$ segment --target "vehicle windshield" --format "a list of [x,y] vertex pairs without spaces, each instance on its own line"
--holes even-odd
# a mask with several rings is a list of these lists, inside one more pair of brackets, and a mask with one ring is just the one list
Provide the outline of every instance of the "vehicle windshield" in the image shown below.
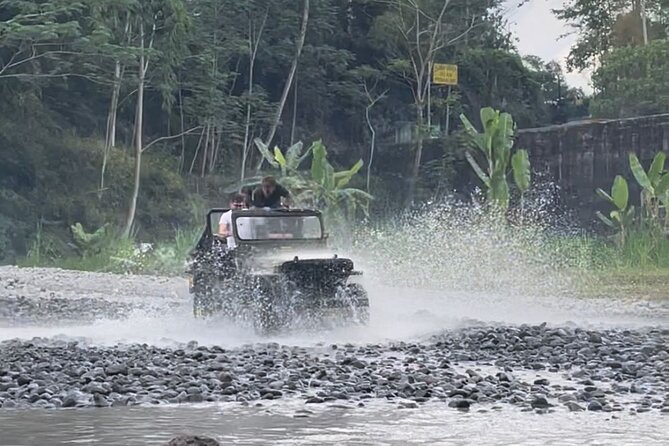
[[238,236],[240,240],[274,240],[291,239],[295,240],[316,239],[322,238],[322,230],[320,220],[317,216],[283,216],[276,216],[267,217],[257,216],[241,216],[236,218],[235,222]]

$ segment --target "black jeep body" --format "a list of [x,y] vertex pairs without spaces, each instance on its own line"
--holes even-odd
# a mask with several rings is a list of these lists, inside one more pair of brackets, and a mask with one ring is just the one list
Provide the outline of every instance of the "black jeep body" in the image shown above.
[[328,246],[321,213],[316,210],[292,209],[273,209],[233,210],[230,215],[235,246],[229,249],[227,240],[217,235],[219,219],[229,209],[213,209],[208,212],[203,234],[192,252],[188,272],[190,276],[194,315],[198,317],[222,315],[238,322],[249,322],[260,332],[272,331],[295,324],[299,326],[322,322],[325,318],[347,323],[366,323],[369,316],[369,302],[366,291],[356,280],[363,274],[355,269],[352,259],[338,257]]

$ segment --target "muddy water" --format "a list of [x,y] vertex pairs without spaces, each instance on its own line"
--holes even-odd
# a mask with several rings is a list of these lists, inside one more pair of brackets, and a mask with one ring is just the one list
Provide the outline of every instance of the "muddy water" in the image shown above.
[[396,405],[382,402],[373,403],[364,408],[324,407],[305,406],[301,403],[284,402],[267,404],[263,407],[203,406],[44,411],[0,411],[1,445],[10,446],[84,444],[107,445],[160,445],[179,434],[195,434],[212,436],[225,445],[441,445],[584,445],[669,445],[669,416],[657,414],[640,414],[568,413],[561,410],[546,414],[524,413],[512,408],[497,410],[489,408],[482,412],[463,413],[437,404],[429,404],[417,409],[397,409]]

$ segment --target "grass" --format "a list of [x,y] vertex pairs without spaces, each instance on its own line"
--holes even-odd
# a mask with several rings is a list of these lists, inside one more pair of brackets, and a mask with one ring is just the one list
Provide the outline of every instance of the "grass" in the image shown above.
[[90,246],[82,247],[75,251],[56,250],[51,237],[38,228],[35,239],[27,256],[19,262],[19,266],[28,267],[55,267],[74,270],[104,272],[141,274],[179,275],[184,273],[183,267],[188,255],[201,233],[201,229],[176,229],[172,238],[155,243],[150,250],[141,250],[131,238],[126,238],[112,232],[92,242]]

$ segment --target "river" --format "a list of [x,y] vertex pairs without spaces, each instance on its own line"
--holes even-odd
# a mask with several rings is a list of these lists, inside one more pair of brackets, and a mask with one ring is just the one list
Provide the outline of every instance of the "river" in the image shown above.
[[[17,295],[63,297],[62,313],[81,311],[73,302],[80,296],[92,296],[99,305],[109,300],[153,302],[172,301],[179,304],[162,316],[139,311],[122,320],[104,318],[76,323],[0,320],[0,357],[13,358],[0,363],[0,404],[4,394],[6,407],[0,410],[0,446],[65,445],[161,445],[180,433],[215,437],[221,444],[256,445],[669,445],[669,421],[669,396],[668,371],[669,307],[665,301],[547,298],[449,293],[375,288],[371,325],[365,329],[315,332],[263,339],[246,332],[191,319],[181,290],[165,294],[165,290],[184,285],[178,281],[38,270],[0,269],[0,289],[9,303]],[[466,411],[449,406],[448,389],[442,397],[422,400],[413,393],[408,397],[377,397],[389,388],[379,384],[374,399],[357,392],[317,404],[305,404],[306,394],[284,390],[283,398],[271,400],[252,398],[247,402],[206,402],[198,404],[149,403],[120,407],[92,407],[91,393],[79,408],[46,409],[19,405],[29,401],[30,383],[12,389],[20,374],[32,373],[29,378],[38,383],[44,370],[30,369],[35,361],[45,361],[54,382],[62,366],[94,371],[96,365],[69,356],[68,348],[92,352],[101,363],[113,359],[102,357],[122,343],[163,358],[182,358],[173,352],[194,339],[209,356],[228,354],[238,371],[246,367],[240,386],[250,386],[245,377],[253,375],[260,363],[251,356],[282,353],[321,366],[327,359],[341,389],[347,381],[369,379],[341,361],[344,356],[364,359],[379,377],[394,367],[404,379],[418,377],[421,367],[429,367],[448,387],[472,370],[472,376],[504,389],[498,373],[513,370],[514,394],[525,393],[528,402],[497,403],[481,398]],[[521,355],[510,349],[508,362],[503,353],[491,358],[484,347],[470,343],[484,335],[501,337],[503,343],[515,337],[518,325],[546,323],[550,325],[526,329],[552,343],[555,326],[584,345],[556,362],[561,347],[556,347],[545,359],[557,365],[555,370],[532,370],[525,358],[534,358],[536,351],[528,347]],[[630,380],[640,390],[619,392],[619,376],[611,361],[620,359],[621,367],[628,367],[624,358],[638,360],[639,376]],[[573,385],[574,401],[589,407],[591,390],[583,391],[589,385],[599,393],[605,410],[569,411],[562,399]],[[482,329],[463,341],[456,339],[461,328],[469,325],[474,316],[477,323],[501,328]],[[580,367],[593,382],[576,384],[582,376],[568,363],[586,355]],[[449,374],[440,374],[434,354],[452,360]],[[545,394],[549,404],[539,411],[529,401]],[[449,348],[434,346],[431,337],[443,332]],[[277,375],[296,373],[297,366],[282,365]],[[77,339],[85,343],[85,347],[67,347],[66,342]],[[167,363],[162,364],[168,375],[182,373]],[[274,350],[269,341],[293,350]],[[342,356],[326,353],[333,345]],[[469,349],[478,356],[465,362]],[[220,397],[219,390],[212,390],[210,397]],[[328,392],[325,378],[320,391]],[[142,382],[150,392],[155,387],[148,383]],[[124,347],[118,348],[119,359],[124,354]],[[36,352],[53,352],[40,358]],[[271,366],[256,377],[272,372]],[[188,379],[199,381],[198,372]],[[43,385],[58,387],[58,382]]]

